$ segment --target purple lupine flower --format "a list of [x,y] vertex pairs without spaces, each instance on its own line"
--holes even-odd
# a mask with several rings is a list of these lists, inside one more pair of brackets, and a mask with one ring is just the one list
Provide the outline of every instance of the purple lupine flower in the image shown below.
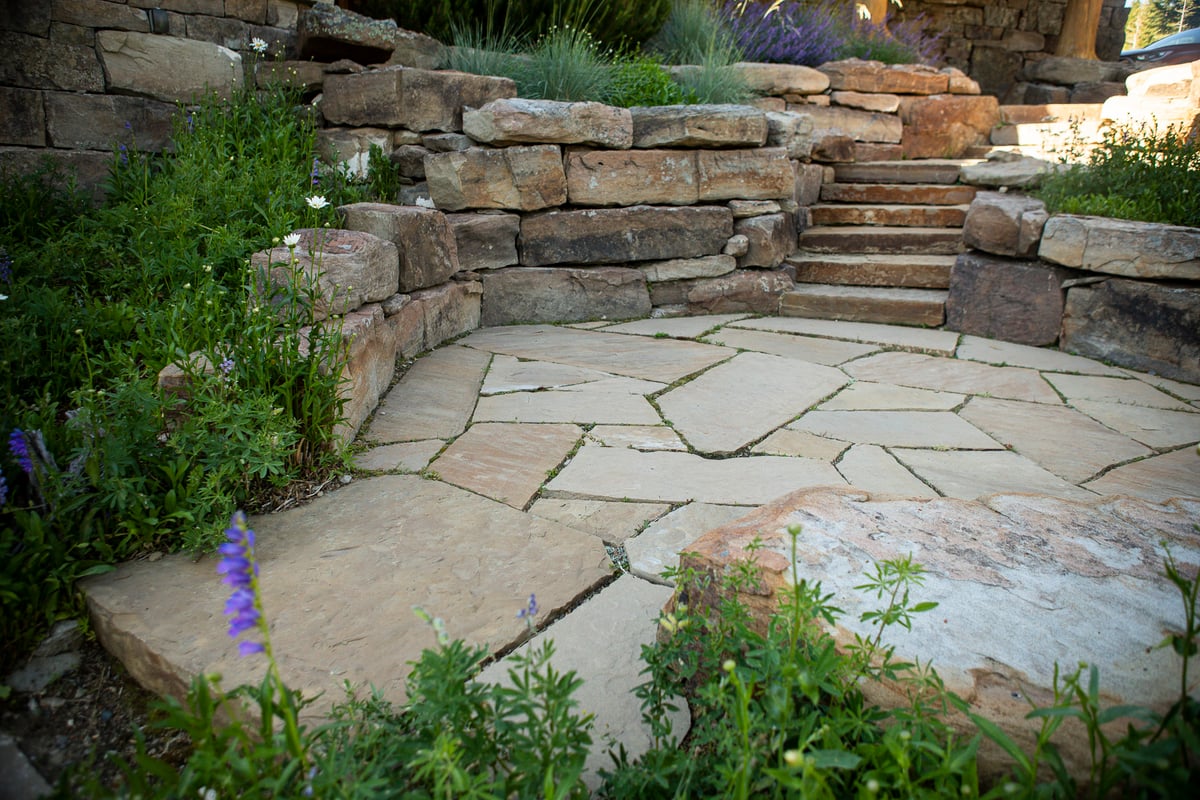
[[194,131],[194,116],[192,112],[188,112],[186,120],[188,134],[192,134]]
[[319,157],[314,156],[312,163],[312,169],[310,174],[311,180],[311,186],[320,186],[320,180]]
[[[231,616],[229,631],[230,637],[235,639],[247,630],[263,627],[261,605],[258,596],[258,564],[254,554],[255,538],[253,530],[247,527],[245,514],[238,510],[232,516],[230,526],[224,531],[229,541],[217,548],[222,555],[216,571],[224,576],[222,581],[234,589],[224,608],[224,613]],[[238,644],[239,655],[244,656],[265,651],[265,645],[255,641],[243,641]]]
[[8,495],[8,489],[5,477],[0,473],[0,507],[2,507],[6,504]]
[[17,428],[12,431],[9,438],[9,447],[10,451],[23,471],[28,475],[32,476],[34,468],[32,457],[30,453],[27,436],[21,429]]
[[520,610],[516,615],[518,619],[525,619],[528,623],[532,625],[532,618],[538,613],[539,609],[536,599],[535,594],[530,594],[528,606]]
[[12,281],[12,269],[11,271],[12,260],[5,248],[0,247],[0,281],[11,285]]
[[126,167],[129,163],[129,159],[127,150],[126,145],[120,143],[119,148],[119,157],[122,165]]
[[218,367],[222,373],[226,376],[230,375],[234,368],[235,364],[233,359],[226,357],[218,366]]

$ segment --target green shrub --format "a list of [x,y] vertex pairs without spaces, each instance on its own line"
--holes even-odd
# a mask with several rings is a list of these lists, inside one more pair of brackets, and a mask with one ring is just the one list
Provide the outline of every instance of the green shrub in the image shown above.
[[738,46],[732,32],[709,0],[673,0],[670,13],[661,28],[646,44],[646,49],[667,64],[695,65],[713,63],[723,66],[742,60],[742,51]]
[[607,102],[611,93],[612,85],[610,58],[586,30],[580,27],[554,27],[538,41],[525,58],[517,61],[517,88],[520,96],[564,101],[592,101]]
[[608,102],[613,105],[623,107],[675,105],[687,103],[688,98],[682,87],[653,59],[644,55],[633,54],[619,56],[612,65],[612,86]]

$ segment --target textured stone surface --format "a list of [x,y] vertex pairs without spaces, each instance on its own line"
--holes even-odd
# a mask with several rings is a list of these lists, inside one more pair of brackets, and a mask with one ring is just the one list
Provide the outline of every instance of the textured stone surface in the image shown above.
[[522,510],[538,491],[547,476],[575,446],[584,432],[578,426],[567,424],[475,423],[452,443],[429,467],[441,480]]
[[480,393],[484,396],[513,392],[528,392],[590,383],[611,378],[612,374],[584,368],[541,361],[521,360],[511,356],[498,355],[493,358]]
[[46,117],[43,92],[9,87],[0,87],[0,144],[26,146],[40,148],[46,146]]
[[497,149],[471,148],[467,150],[432,154],[425,158],[425,169],[430,197],[439,208],[446,211],[458,211],[469,208],[486,209],[508,209],[530,211],[561,205],[567,201],[566,180],[559,148],[553,145],[534,145]]
[[931,498],[939,496],[935,491],[915,476],[882,447],[872,444],[855,444],[846,451],[836,463],[837,469],[850,485],[873,494],[917,498]]
[[647,206],[635,206],[630,208],[577,211],[551,211],[528,215],[522,218],[519,246],[522,264],[528,266],[555,264],[618,264],[629,261],[689,258],[719,253],[732,232],[732,216],[728,208],[708,206],[678,208]]
[[386,397],[373,419],[365,437],[368,442],[388,443],[425,440],[432,438],[449,439],[463,433],[474,410],[479,389],[490,358],[488,354],[469,348],[450,346],[438,350],[415,362]]
[[741,312],[764,314],[777,314],[781,295],[793,289],[794,284],[786,270],[739,270],[716,277],[651,284],[651,300],[654,305],[681,305],[691,314],[715,314]]
[[702,148],[709,147],[759,147],[765,143],[767,136],[767,121],[764,112],[749,106],[739,105],[675,105],[671,106],[637,107],[632,110],[633,146],[639,148],[682,147]]
[[624,206],[642,204],[691,205],[699,200],[699,181],[696,152],[669,150],[589,150],[571,148],[567,153],[565,164],[568,197],[572,204],[586,206]]
[[1048,218],[1044,202],[1024,195],[995,192],[978,192],[972,201],[963,226],[963,242],[971,247],[998,255],[1030,258],[1036,255],[1043,228]]
[[694,339],[714,328],[745,317],[745,313],[734,313],[696,316],[692,317],[655,317],[623,323],[606,327],[605,331],[637,334],[646,336]]
[[1192,406],[1167,394],[1152,386],[1131,376],[1120,377],[1064,374],[1060,375],[1051,374],[1045,377],[1070,404],[1080,400],[1127,404],[1151,408],[1159,408],[1190,411]]
[[558,522],[590,533],[610,544],[620,544],[633,535],[649,521],[657,519],[670,509],[670,505],[651,503],[629,503],[598,500],[576,500],[542,499],[533,503],[529,510],[531,514]]
[[413,131],[459,131],[462,126],[462,110],[463,106],[480,107],[491,100],[516,96],[515,82],[507,78],[469,75],[465,73],[432,71],[395,66],[358,73],[327,75],[321,111],[329,122],[344,125],[375,125],[406,128]]
[[750,510],[744,506],[711,504],[699,502],[692,502],[656,520],[634,538],[626,540],[625,546],[629,561],[630,572],[644,579],[667,585],[674,585],[674,581],[665,578],[661,575],[666,569],[677,567],[679,562],[679,553],[710,530],[746,515]]
[[349,229],[367,232],[395,244],[400,257],[399,292],[410,292],[443,283],[460,268],[455,237],[445,215],[433,209],[377,203],[356,203],[338,208]]
[[735,220],[734,234],[746,236],[749,245],[746,253],[737,259],[737,266],[741,268],[754,267],[776,268],[796,249],[797,231],[794,215],[787,213],[775,213]]
[[737,260],[731,255],[714,255],[685,259],[676,259],[637,265],[645,275],[648,282],[657,282],[719,276],[733,271],[737,266]]
[[611,447],[624,447],[645,451],[686,451],[687,448],[674,430],[664,425],[597,425],[588,432],[589,439],[603,445]]
[[[342,370],[343,383],[339,387],[339,394],[345,401],[342,411],[343,419],[335,428],[335,434],[348,444],[374,409],[394,377],[398,346],[395,328],[387,324],[380,304],[372,303],[346,314],[340,321],[338,330],[343,341],[347,343],[346,361]],[[306,341],[312,330],[305,328],[300,331],[301,337]]]
[[1154,448],[1171,448],[1200,441],[1200,414],[1181,410],[1141,407],[1121,402],[1111,402],[1088,400],[1073,400],[1071,405],[1104,425],[1130,438]]
[[496,269],[517,264],[519,260],[516,247],[516,242],[520,227],[520,216],[513,214],[498,213],[490,214],[465,213],[445,215],[455,237],[460,266],[466,270]]
[[392,133],[385,128],[327,128],[317,131],[317,152],[325,162],[345,171],[357,178],[365,179],[369,175],[370,165],[370,154],[372,147],[378,147],[386,153],[391,149]]
[[750,452],[773,455],[801,457],[826,461],[832,463],[852,445],[848,443],[785,427],[776,431],[752,447]]
[[[176,110],[175,105],[145,98],[71,93],[48,92],[44,94],[45,131],[52,147],[104,150],[110,151],[119,144],[136,147],[140,151],[160,152],[171,148],[172,118]],[[10,144],[27,144],[31,143],[14,141]],[[36,114],[40,117],[43,109],[39,107]]]
[[1045,175],[1061,169],[1061,166],[1032,156],[1025,156],[1005,151],[990,153],[986,161],[974,164],[964,164],[961,169],[963,183],[980,186],[997,187],[1030,188],[1038,186]]
[[400,470],[408,472],[418,472],[426,467],[432,458],[446,445],[440,438],[421,441],[396,443],[374,447],[354,455],[354,464],[357,469],[375,471],[391,471]]
[[991,131],[999,122],[999,102],[991,95],[965,95],[938,94],[930,96],[900,98],[899,117],[904,127],[903,152],[905,158],[958,158],[967,153],[970,147],[988,144]]
[[1055,475],[1030,459],[1013,452],[999,450],[981,451],[945,451],[918,449],[893,448],[890,453],[925,482],[947,497],[969,500],[997,492],[1032,493],[1068,499],[1093,499],[1093,494]]
[[[1123,498],[1079,504],[1039,497],[993,496],[976,503],[951,500],[885,500],[855,490],[798,492],[712,532],[691,544],[682,564],[715,576],[749,558],[761,567],[765,593],[741,596],[761,625],[778,604],[778,593],[798,578],[821,581],[823,591],[835,593],[843,612],[832,634],[844,644],[869,633],[870,623],[860,621],[860,613],[873,607],[874,599],[855,589],[871,562],[913,554],[926,569],[925,584],[913,599],[938,601],[936,612],[914,616],[912,631],[888,630],[882,643],[896,646],[897,658],[932,660],[947,689],[964,698],[974,711],[996,722],[1028,749],[1042,721],[1027,719],[1029,697],[1051,692],[1056,664],[1095,663],[1100,669],[1108,702],[1146,704],[1163,709],[1177,696],[1179,660],[1156,646],[1164,629],[1177,629],[1184,619],[1172,586],[1163,575],[1160,539],[1167,538],[1176,557],[1190,569],[1200,561],[1191,527],[1200,519],[1197,501],[1158,506]],[[1085,732],[1063,728],[1057,740],[1069,768],[1084,776],[1090,763]],[[869,688],[870,700],[903,706],[908,702],[902,687]],[[713,594],[689,598],[689,607],[705,614],[718,601]],[[788,525],[802,526],[794,567]],[[955,720],[965,732],[974,730],[966,720]],[[999,763],[985,761],[984,769],[997,769]]]
[[814,337],[726,327],[704,339],[713,343],[735,348],[759,352],[830,366],[834,366],[877,350],[875,346]]
[[474,416],[475,421],[494,421],[540,423],[570,422],[638,425],[656,425],[661,421],[653,406],[645,399],[644,394],[664,388],[662,384],[638,382],[640,391],[633,391],[628,379],[615,379],[550,390],[514,392],[480,398]]
[[1087,286],[1075,286],[1068,291],[1063,320],[1062,347],[1069,351],[1144,371],[1152,371],[1169,378],[1200,384],[1200,341],[1195,333],[1200,327],[1200,289],[1193,287],[1114,279]]
[[1056,350],[1004,342],[968,335],[963,336],[955,354],[960,359],[977,361],[998,365],[1026,367],[1043,371],[1106,375],[1122,377],[1126,374],[1118,369],[1090,359]]
[[400,258],[395,244],[368,233],[334,229],[303,229],[298,231],[300,239],[293,252],[281,246],[251,255],[251,264],[271,286],[263,286],[264,299],[274,300],[272,293],[288,283],[291,274],[290,261],[294,257],[302,274],[315,280],[317,296],[313,312],[317,320],[355,310],[365,303],[385,300],[397,291]]
[[884,113],[896,113],[900,106],[901,99],[898,95],[883,93],[867,93],[854,91],[837,90],[830,92],[830,97],[833,104],[861,110]]
[[821,65],[820,69],[829,79],[829,87],[834,90],[880,93],[931,95],[947,92],[949,85],[949,76],[932,68],[918,65],[886,65],[880,62],[857,59],[846,59]]
[[1200,280],[1200,229],[1161,224],[1072,215],[1055,215],[1046,222],[1038,254],[1041,258],[1058,264],[1121,276],[1137,278],[1166,278]]
[[788,94],[807,95],[815,95],[824,92],[830,85],[828,76],[822,72],[807,66],[784,64],[751,63],[743,62],[734,65],[751,90],[760,94],[771,96],[780,96]]
[[862,142],[901,143],[903,124],[898,116],[858,110],[835,106],[824,107],[823,106],[789,106],[788,110],[808,116],[812,119],[815,130],[827,135],[838,135]]
[[1176,451],[1156,456],[1115,468],[1094,481],[1087,483],[1085,487],[1103,495],[1130,495],[1163,503],[1173,497],[1200,497],[1200,454],[1191,446]]
[[736,199],[790,199],[794,192],[795,175],[784,148],[759,148],[751,150],[701,150],[696,152],[697,182],[700,202]]
[[[448,485],[411,476],[381,476],[355,482],[299,508],[249,520],[256,533],[261,590],[271,623],[274,648],[285,683],[319,700],[306,711],[313,722],[342,694],[343,681],[376,687],[391,701],[402,701],[407,665],[434,643],[429,626],[411,613],[413,604],[451,622],[453,635],[496,651],[519,640],[526,629],[513,611],[524,606],[531,586],[536,586],[539,604],[548,616],[578,600],[610,574],[602,543],[594,536],[519,511]],[[261,680],[262,659],[239,658],[221,611],[229,592],[216,573],[216,558],[177,554],[158,561],[131,562],[88,582],[84,589],[97,637],[146,688],[182,698],[193,676],[220,672],[227,687]]]
[[1037,260],[1012,260],[976,253],[959,254],[952,272],[946,305],[946,327],[954,331],[1036,346],[1052,344],[1059,338],[1066,293],[1061,285],[1072,276],[1071,270],[1047,265]]
[[807,160],[811,155],[814,139],[814,128],[812,118],[804,114],[785,111],[771,111],[766,113],[768,131],[766,145],[770,147],[781,147],[785,149],[789,158]]
[[1036,371],[1023,368],[994,366],[912,353],[890,352],[871,356],[849,363],[843,368],[852,378],[935,390],[976,394],[987,393],[995,397],[1053,404],[1061,403],[1058,396]]
[[375,19],[326,3],[318,3],[299,12],[297,28],[297,47],[301,58],[328,61],[345,58],[364,64],[376,64],[388,61],[396,44],[397,26],[393,19]]
[[410,294],[413,305],[422,311],[423,348],[433,348],[464,333],[478,328],[480,323],[480,297],[483,289],[477,281],[463,281],[446,283]]
[[483,275],[482,325],[489,326],[517,323],[573,322],[593,319],[621,319],[645,316],[651,308],[645,277],[640,270],[618,267],[518,267],[509,269],[489,271]]
[[633,125],[629,109],[613,107],[594,102],[564,102],[552,100],[515,98],[496,99],[478,108],[469,108],[463,111],[463,132],[477,141],[499,145],[527,143],[584,144],[613,149],[628,149],[633,142]]
[[167,102],[191,102],[209,90],[227,98],[243,81],[242,60],[240,54],[219,45],[193,40],[126,31],[100,30],[96,35],[97,50],[103,63],[107,88],[109,92],[145,95]]
[[972,449],[999,449],[1001,444],[949,411],[855,410],[812,410],[788,427],[843,441],[898,447],[921,447]]
[[[60,45],[52,48],[46,47],[44,36],[30,36],[14,32],[0,31],[0,46],[6,56],[0,63],[0,83],[19,87],[56,89],[66,91],[105,92],[105,75],[95,48],[82,45]],[[114,31],[113,36],[120,37],[123,33]],[[27,4],[17,4],[18,9]]]
[[961,405],[967,397],[961,394],[920,389],[866,381],[855,381],[842,390],[834,397],[820,405],[820,410],[898,410],[921,411],[950,411]]
[[776,332],[828,337],[836,339],[892,346],[905,349],[945,354],[953,354],[959,338],[956,333],[947,331],[929,330],[855,322],[793,318],[772,318],[757,320],[743,320],[732,325],[738,328],[749,328]]

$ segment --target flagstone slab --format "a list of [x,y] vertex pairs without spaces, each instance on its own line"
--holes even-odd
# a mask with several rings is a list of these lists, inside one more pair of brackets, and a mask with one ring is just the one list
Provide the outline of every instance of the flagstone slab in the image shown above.
[[1004,366],[1026,367],[1040,371],[1071,372],[1094,375],[1122,376],[1123,371],[1092,359],[1067,353],[1057,350],[994,340],[964,334],[956,352],[958,358]]
[[1125,373],[1194,404],[1200,403],[1200,385],[1181,382],[1155,375],[1128,370],[1124,370]]
[[519,392],[480,398],[474,417],[475,422],[501,422],[546,423],[564,422],[653,425],[662,421],[653,407],[642,395],[619,391],[557,391]]
[[359,469],[374,471],[385,471],[402,470],[412,472],[418,472],[426,467],[431,459],[445,446],[445,442],[439,439],[411,442],[404,442],[374,447],[364,452],[356,454],[354,458],[354,466]]
[[1146,408],[1118,403],[1110,403],[1087,400],[1076,400],[1071,404],[1077,409],[1103,424],[1139,442],[1155,448],[1172,448],[1184,444],[1200,441],[1200,413],[1156,408]]
[[814,458],[832,463],[849,447],[851,443],[820,436],[806,431],[785,427],[774,432],[751,448],[751,452],[772,455]]
[[1101,494],[1121,494],[1134,496],[1157,502],[1163,502],[1174,497],[1200,498],[1200,453],[1196,448],[1188,446],[1176,451],[1148,458],[1115,468],[1099,478],[1083,485],[1087,488]]
[[714,367],[693,380],[659,396],[657,402],[664,417],[691,446],[704,453],[732,453],[783,425],[848,382],[846,376],[837,369],[761,353],[742,353],[725,363]]
[[1001,445],[989,436],[951,412],[937,411],[890,411],[886,410],[836,411],[813,410],[807,413],[789,427],[795,430],[803,430],[817,435],[860,444],[873,444],[900,447],[952,448],[967,449],[1000,449]]
[[859,343],[799,335],[726,327],[704,338],[703,341],[749,351],[764,353],[831,366],[836,366],[852,359],[878,351],[878,347]]
[[487,353],[455,345],[440,348],[417,360],[384,399],[377,410],[364,437],[367,442],[388,443],[425,440],[433,438],[449,439],[462,433],[472,413],[490,358]]
[[746,314],[716,314],[718,315],[695,316],[637,320],[607,327],[603,330],[609,332],[653,336],[665,335],[672,338],[694,339],[715,328],[746,317]]
[[751,510],[743,506],[726,505],[692,502],[656,520],[637,536],[626,541],[625,547],[631,573],[644,579],[669,586],[675,585],[674,580],[663,577],[664,570],[677,567],[679,563],[679,554],[709,531],[746,515]]
[[835,466],[850,485],[876,495],[889,495],[918,498],[925,497],[938,497],[937,493],[913,474],[880,446],[871,444],[856,444],[847,450]]
[[944,496],[969,500],[993,493],[1034,493],[1069,499],[1094,499],[1094,494],[1062,479],[1023,456],[1007,451],[947,451],[896,448],[891,451],[893,456],[926,483],[933,487]]
[[564,498],[591,498],[673,503],[693,501],[732,505],[759,505],[796,488],[823,485],[844,485],[845,481],[831,464],[814,459],[767,456],[757,456],[735,459],[706,459],[690,453],[664,452],[642,452],[630,449],[585,445],[546,487],[544,496]]
[[947,355],[953,355],[960,335],[949,331],[896,326],[873,323],[812,319],[793,317],[768,317],[734,322],[732,326],[786,333],[795,333],[876,344]]
[[585,531],[599,537],[608,544],[619,544],[635,534],[649,521],[657,519],[670,510],[670,505],[657,503],[641,503],[601,500],[539,499],[532,504],[528,513]]
[[649,380],[671,383],[685,376],[733,356],[735,351],[690,341],[662,340],[597,331],[542,325],[479,329],[461,340],[461,344],[477,349],[529,359],[567,364]]
[[577,444],[583,432],[579,426],[564,424],[477,423],[452,443],[429,468],[445,481],[519,509],[524,508],[538,491],[551,470],[555,469]]
[[667,388],[667,384],[659,382],[621,376],[613,375],[590,383],[564,386],[560,391],[565,392],[588,393],[620,393],[643,396],[657,393]]
[[597,425],[588,432],[588,438],[606,446],[615,447],[623,447],[647,451],[686,451],[687,447],[672,428],[664,425],[645,426],[641,425]]
[[957,393],[943,392],[865,381],[855,381],[829,400],[821,404],[820,410],[904,410],[947,411],[956,408],[964,402],[967,396]]
[[[584,682],[572,696],[578,703],[577,713],[594,715],[593,745],[585,763],[584,782],[594,791],[600,784],[598,770],[613,767],[607,751],[621,744],[631,759],[636,759],[654,746],[652,734],[642,719],[640,701],[633,691],[643,680],[642,646],[654,644],[660,612],[673,593],[670,589],[625,574],[566,616],[547,627],[508,656],[484,669],[477,681],[512,686],[509,671],[515,667],[515,658],[538,651],[545,641],[552,641],[555,649],[550,663],[558,673],[573,671]],[[691,722],[686,702],[680,697],[675,703],[680,709],[668,715],[674,735],[683,738]]]
[[942,391],[989,396],[1051,404],[1062,404],[1059,396],[1037,371],[1025,368],[993,366],[977,362],[958,360],[904,352],[886,352],[855,361],[844,366],[844,371],[855,379]]
[[559,388],[613,377],[610,373],[567,365],[541,361],[523,361],[512,356],[495,355],[483,383],[480,395],[486,396],[508,392]]
[[[611,575],[603,544],[596,537],[444,484],[407,475],[387,475],[356,481],[309,504],[249,521],[256,534],[263,603],[282,676],[289,686],[317,699],[306,715],[315,720],[343,695],[342,682],[378,688],[388,700],[402,701],[409,662],[436,643],[433,631],[411,611],[416,604],[446,621],[450,635],[497,652],[520,639],[526,627],[514,615],[534,590],[546,614],[568,607]],[[143,686],[156,693],[182,698],[193,676],[202,673],[222,673],[224,687],[259,683],[266,667],[261,657],[239,658],[222,610],[230,592],[216,572],[217,558],[210,555],[197,560],[182,552],[159,560],[130,562],[81,583],[98,638]]]
[[1082,400],[1133,405],[1144,407],[1180,410],[1192,410],[1192,407],[1141,381],[1131,378],[1121,378],[1074,375],[1047,375],[1046,379],[1072,404],[1078,400]]
[[1154,452],[1139,443],[1104,426],[1079,411],[1061,406],[1051,406],[991,398],[974,397],[959,413],[962,418],[991,435],[994,439],[1072,483],[1082,483],[1114,464],[1150,455]]

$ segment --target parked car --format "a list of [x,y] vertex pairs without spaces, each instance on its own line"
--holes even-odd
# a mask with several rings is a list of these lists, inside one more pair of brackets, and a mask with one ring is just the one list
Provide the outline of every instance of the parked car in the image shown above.
[[1122,61],[1141,66],[1160,66],[1186,63],[1200,59],[1200,27],[1170,35],[1140,49],[1124,51],[1119,55]]

